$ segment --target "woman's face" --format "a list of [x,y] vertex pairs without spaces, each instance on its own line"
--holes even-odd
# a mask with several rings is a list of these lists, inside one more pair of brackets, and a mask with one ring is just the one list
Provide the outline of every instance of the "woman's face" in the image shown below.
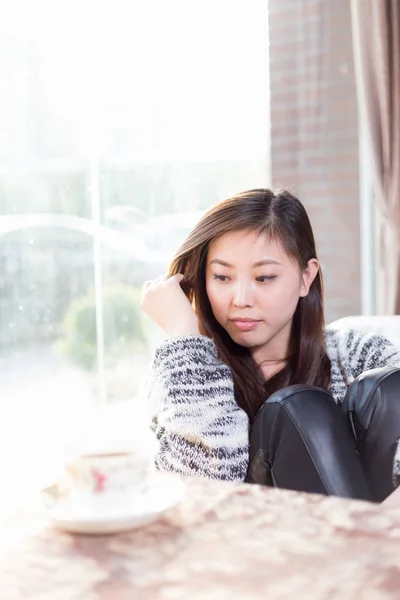
[[207,258],[206,275],[206,290],[215,318],[235,342],[250,349],[261,359],[281,359],[287,356],[292,320],[300,297],[306,296],[319,268],[317,259],[310,259],[307,269],[301,271],[298,264],[287,254],[279,241],[270,240],[265,236],[252,231],[226,233],[210,245]]

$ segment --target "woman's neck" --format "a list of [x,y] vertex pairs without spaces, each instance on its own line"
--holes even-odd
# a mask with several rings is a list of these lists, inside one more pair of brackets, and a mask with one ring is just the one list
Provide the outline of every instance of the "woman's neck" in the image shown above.
[[286,363],[290,356],[289,342],[279,347],[272,349],[263,347],[257,348],[251,350],[251,354],[254,360],[260,367],[265,364],[266,365],[272,365],[278,363]]
[[265,380],[269,380],[286,366],[288,359],[283,359],[279,360],[266,360],[259,364],[260,368]]
[[265,378],[269,379],[284,368],[290,358],[291,353],[290,348],[290,330],[288,331],[289,335],[284,336],[283,338],[271,340],[267,345],[252,349],[251,353],[254,360],[261,370]]

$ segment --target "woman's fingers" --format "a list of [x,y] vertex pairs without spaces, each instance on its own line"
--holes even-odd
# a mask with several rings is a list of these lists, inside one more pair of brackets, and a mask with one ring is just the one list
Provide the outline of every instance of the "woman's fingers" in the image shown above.
[[170,277],[163,275],[158,277],[152,281],[145,282],[143,286],[142,295],[140,304],[142,309],[169,335],[173,336],[194,333],[198,333],[199,329],[196,315],[188,299],[181,288],[180,284],[184,277],[182,273],[178,273]]
[[162,275],[157,277],[153,280],[149,280],[144,282],[142,288],[143,286],[143,290],[145,290],[149,288],[150,286],[154,286],[167,280],[168,279],[168,275]]

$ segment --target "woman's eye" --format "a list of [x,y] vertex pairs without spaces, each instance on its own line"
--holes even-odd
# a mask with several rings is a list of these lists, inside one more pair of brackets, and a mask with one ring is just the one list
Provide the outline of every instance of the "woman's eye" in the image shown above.
[[276,276],[260,276],[256,278],[256,280],[257,282],[264,283],[272,281],[276,279]]
[[224,282],[228,280],[229,278],[226,276],[215,274],[213,277],[214,280],[218,280]]

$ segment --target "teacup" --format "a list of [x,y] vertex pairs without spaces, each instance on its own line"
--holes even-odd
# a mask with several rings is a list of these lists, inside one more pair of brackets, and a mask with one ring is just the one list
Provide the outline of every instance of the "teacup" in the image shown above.
[[126,504],[133,497],[147,489],[149,477],[153,470],[152,465],[148,457],[140,456],[127,452],[101,452],[103,453],[80,454],[67,460],[58,481],[43,489],[45,500],[53,506],[61,500],[65,500],[81,506],[96,508]]
[[42,489],[47,505],[53,505],[61,500],[67,500],[76,504],[97,507],[124,503],[128,502],[134,495],[142,492],[147,489],[150,475],[154,471],[153,454],[150,446],[146,445],[127,448],[122,445],[115,444],[101,444],[88,446],[83,450],[69,455],[65,460],[56,482]]
[[131,413],[119,413],[108,408],[101,411],[93,412],[88,419],[80,421],[80,432],[75,438],[71,436],[58,472],[57,481],[43,489],[46,504],[53,506],[65,500],[69,506],[86,507],[95,510],[115,506],[127,505],[140,492],[147,488],[150,474],[153,472],[155,441],[148,428]]
[[130,491],[140,485],[147,476],[149,466],[147,457],[138,456],[133,453],[125,452],[104,452],[98,453],[84,454],[66,462],[65,467],[66,474],[72,488],[83,493],[96,494],[101,494],[113,492],[123,492]]

